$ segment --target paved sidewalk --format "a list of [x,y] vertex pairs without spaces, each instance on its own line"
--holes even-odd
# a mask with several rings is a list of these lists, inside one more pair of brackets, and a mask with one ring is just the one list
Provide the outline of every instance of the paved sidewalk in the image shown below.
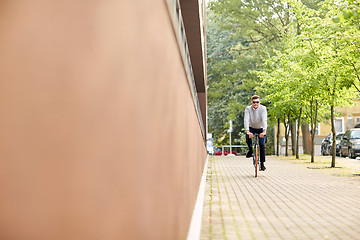
[[266,172],[259,172],[259,177],[255,179],[252,160],[244,157],[213,157],[209,158],[207,179],[205,193],[201,235],[201,239],[308,239],[360,239],[360,177],[343,177],[333,176],[314,169],[309,169],[303,164],[296,164],[283,160],[279,160],[275,157],[267,157]]

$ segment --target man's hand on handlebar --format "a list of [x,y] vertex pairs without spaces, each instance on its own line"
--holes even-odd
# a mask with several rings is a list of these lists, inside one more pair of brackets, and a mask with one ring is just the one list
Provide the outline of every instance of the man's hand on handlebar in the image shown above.
[[[249,131],[246,132],[246,134],[250,137],[248,138],[253,138],[254,136],[254,134]],[[260,138],[264,138],[264,137],[266,134],[266,132],[262,132],[264,133],[260,133],[259,136]]]
[[247,131],[247,136],[248,134],[249,138],[253,138],[253,133],[252,133],[249,131]]

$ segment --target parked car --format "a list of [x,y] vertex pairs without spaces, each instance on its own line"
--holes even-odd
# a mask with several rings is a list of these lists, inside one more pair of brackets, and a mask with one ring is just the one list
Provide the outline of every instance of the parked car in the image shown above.
[[329,142],[330,144],[330,139],[332,135],[333,134],[331,134],[327,135],[322,141],[321,146],[321,155],[327,155],[329,154],[328,150]]
[[[222,154],[222,148],[220,147],[214,147],[215,156],[216,155],[221,156]],[[229,154],[230,154],[230,152],[228,148],[225,148],[224,150],[224,154],[225,156]],[[232,154],[237,155],[238,155],[236,152],[232,151]]]
[[[333,142],[332,133],[328,135],[323,139],[321,146],[321,154],[324,155],[331,155],[332,153],[332,144]],[[339,155],[340,147],[340,142],[344,133],[345,132],[340,132],[336,134],[336,155]]]
[[208,154],[213,155],[214,155],[214,148],[212,140],[207,140],[207,148]]
[[[340,148],[340,143],[344,134],[344,132],[340,132],[336,134],[336,155],[339,156]],[[333,144],[332,133],[330,139],[328,146],[328,154],[331,155],[332,155],[332,142]]]
[[340,143],[340,151],[339,153],[341,157],[343,157],[347,156],[351,158],[355,158],[358,156],[360,156],[360,129],[358,128],[356,129],[350,129],[345,132]]

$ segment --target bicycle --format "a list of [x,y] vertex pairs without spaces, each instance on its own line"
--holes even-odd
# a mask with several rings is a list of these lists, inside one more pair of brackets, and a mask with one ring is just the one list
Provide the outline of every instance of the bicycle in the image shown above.
[[255,168],[255,177],[259,176],[258,175],[258,166],[260,169],[260,162],[259,145],[259,134],[256,134],[255,132],[253,139],[255,139],[255,141],[253,141],[253,164]]

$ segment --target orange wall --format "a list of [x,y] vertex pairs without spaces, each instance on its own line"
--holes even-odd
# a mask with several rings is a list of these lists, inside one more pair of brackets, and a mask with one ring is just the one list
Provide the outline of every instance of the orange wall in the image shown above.
[[167,10],[165,1],[119,1],[105,0],[99,1],[39,0],[27,1],[9,0],[0,2],[0,229],[0,239],[162,239],[184,239],[186,236],[206,156],[206,151],[190,91]]

